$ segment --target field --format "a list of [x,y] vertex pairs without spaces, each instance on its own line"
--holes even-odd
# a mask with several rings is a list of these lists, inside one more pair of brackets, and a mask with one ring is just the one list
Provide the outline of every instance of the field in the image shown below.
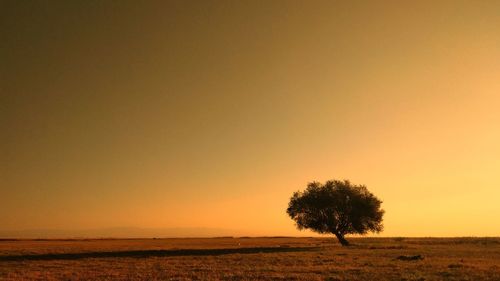
[[352,247],[340,247],[333,238],[274,238],[143,239],[39,240],[0,240],[0,280],[421,280],[500,280],[500,238],[351,238]]

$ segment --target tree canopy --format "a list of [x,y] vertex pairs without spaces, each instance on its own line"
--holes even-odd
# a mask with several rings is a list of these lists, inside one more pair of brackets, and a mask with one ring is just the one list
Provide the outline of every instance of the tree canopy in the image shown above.
[[382,220],[384,212],[381,208],[381,201],[374,195],[363,185],[355,185],[347,180],[331,180],[323,184],[316,182],[309,183],[305,191],[296,191],[291,198],[287,209],[287,213],[296,223],[297,229],[310,229],[318,233],[329,233],[334,234],[342,245],[349,245],[348,241],[343,237],[347,234],[365,234],[369,232],[379,232],[383,230]]

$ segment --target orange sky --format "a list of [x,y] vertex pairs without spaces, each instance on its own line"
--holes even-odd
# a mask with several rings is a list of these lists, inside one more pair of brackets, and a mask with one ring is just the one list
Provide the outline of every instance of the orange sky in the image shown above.
[[0,230],[38,229],[82,229],[130,226],[149,228],[200,227],[231,229],[250,235],[311,235],[297,230],[284,212],[291,194],[313,180],[346,179],[365,185],[384,201],[386,236],[500,236],[500,203],[500,3],[496,1],[358,1],[169,1],[146,4],[139,1],[99,2],[55,2],[4,1],[0,4],[1,18],[0,74],[1,108]]

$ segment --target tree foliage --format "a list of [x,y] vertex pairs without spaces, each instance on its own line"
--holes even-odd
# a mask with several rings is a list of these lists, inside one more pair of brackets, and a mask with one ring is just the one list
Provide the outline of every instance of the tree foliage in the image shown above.
[[287,210],[288,215],[295,221],[298,229],[310,229],[319,233],[329,233],[334,234],[342,245],[349,245],[348,241],[343,237],[347,234],[365,234],[369,232],[379,232],[383,230],[382,220],[384,212],[381,208],[381,201],[374,195],[363,185],[355,185],[346,180],[342,181],[336,180],[331,180],[323,184],[316,182],[309,183],[305,191],[302,192],[298,191],[294,193],[290,200]]

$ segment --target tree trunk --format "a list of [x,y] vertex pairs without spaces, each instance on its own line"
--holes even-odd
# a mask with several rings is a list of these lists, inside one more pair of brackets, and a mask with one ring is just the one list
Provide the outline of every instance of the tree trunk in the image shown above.
[[333,233],[341,244],[343,246],[349,246],[349,242],[345,239],[343,235],[339,233]]

